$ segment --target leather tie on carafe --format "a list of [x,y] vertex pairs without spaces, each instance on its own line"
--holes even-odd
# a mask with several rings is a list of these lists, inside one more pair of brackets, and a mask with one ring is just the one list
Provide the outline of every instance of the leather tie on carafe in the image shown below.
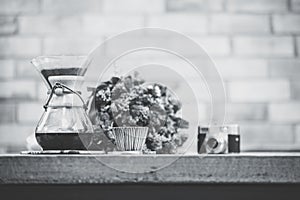
[[[73,93],[73,94],[77,95],[82,102],[83,103],[83,107],[86,111],[87,109],[87,107],[84,101],[79,92],[73,90],[67,86],[61,83],[57,82],[51,87],[50,94],[48,99],[47,100],[46,104],[43,106],[46,111],[49,106],[49,104],[53,96],[53,94],[56,94],[57,96],[61,96],[61,95]],[[67,107],[69,106],[64,105],[60,107]],[[62,90],[57,90],[57,89],[61,89]],[[58,107],[60,106],[56,106],[54,107]],[[71,105],[70,107],[72,107]]]

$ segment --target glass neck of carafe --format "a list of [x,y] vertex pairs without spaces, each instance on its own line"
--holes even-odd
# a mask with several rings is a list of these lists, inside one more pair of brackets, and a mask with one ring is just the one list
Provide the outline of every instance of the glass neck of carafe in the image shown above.
[[76,108],[74,107],[81,108],[85,108],[85,103],[77,94],[71,93],[66,93],[62,94],[58,94],[60,95],[54,94],[52,95],[50,100],[44,105],[45,109],[50,108]]
[[85,107],[86,106],[84,101],[81,96],[80,89],[83,83],[83,77],[75,76],[53,76],[49,78],[49,81],[52,86],[52,87],[49,91],[49,96],[47,101],[45,105],[45,109],[48,107],[55,107],[57,108],[62,107],[68,107],[66,108],[74,107]]

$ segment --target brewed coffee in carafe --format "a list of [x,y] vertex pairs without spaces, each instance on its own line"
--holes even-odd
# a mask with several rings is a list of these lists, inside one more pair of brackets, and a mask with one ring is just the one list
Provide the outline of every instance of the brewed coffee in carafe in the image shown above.
[[45,111],[42,116],[36,128],[35,132],[37,141],[44,150],[86,150],[91,142],[93,135],[93,127],[86,113],[85,106],[86,106],[80,94],[80,89],[83,83],[86,70],[85,57],[77,56],[60,56],[44,57],[38,57],[32,60],[33,65],[38,69],[48,89],[48,99],[44,106]]

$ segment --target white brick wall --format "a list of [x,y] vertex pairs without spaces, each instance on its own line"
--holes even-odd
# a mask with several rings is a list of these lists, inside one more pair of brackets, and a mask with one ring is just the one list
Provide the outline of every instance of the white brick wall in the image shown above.
[[271,59],[273,60],[269,60],[270,75],[273,77],[284,77],[296,79],[296,80],[300,78],[300,67],[299,69],[300,64],[300,60],[298,59]]
[[228,80],[249,78],[266,78],[268,75],[268,63],[266,60],[260,59],[240,59],[234,58],[236,59],[217,59],[215,60],[217,69],[218,69],[223,79]]
[[290,14],[286,15],[274,15],[273,24],[274,29],[275,33],[299,33],[300,31],[300,14]]
[[300,121],[300,103],[283,103],[281,104],[275,103],[269,105],[269,117],[271,121],[278,122],[287,122],[296,123]]
[[[0,56],[22,57],[33,57],[41,54],[41,44],[39,39],[32,37],[1,37],[0,40]],[[23,49],[26,48],[26,50]]]
[[78,0],[66,0],[62,1],[58,0],[43,0],[41,3],[41,10],[43,13],[55,15],[74,15],[74,12],[77,16],[78,14],[91,13],[97,13],[102,11],[102,6],[103,8],[102,1],[100,0],[84,0],[86,1]]
[[198,15],[199,14],[192,14],[188,13],[188,14],[179,13],[175,14],[171,14],[157,15],[153,16],[153,15],[149,16],[148,22],[146,25],[150,27],[154,27],[163,28],[174,30],[179,32],[188,33],[198,33],[196,34],[206,33],[208,28],[207,27],[208,25],[207,16],[202,14]]
[[300,125],[298,125],[296,126],[295,139],[296,143],[300,144]]
[[9,80],[11,81],[0,82],[0,98],[12,99],[15,98],[28,99],[26,98],[32,99],[36,98],[36,85],[34,81],[32,80]]
[[167,11],[176,12],[208,12],[208,11],[212,12],[216,11],[220,11],[224,10],[225,0],[184,0],[186,1],[178,0],[167,0],[166,3],[166,7]]
[[210,33],[223,33],[227,34],[238,33],[250,34],[265,33],[269,33],[270,31],[270,26],[269,19],[267,15],[263,15],[243,14],[217,14],[210,17],[209,28],[210,26]]
[[297,42],[296,44],[297,48],[298,56],[299,58],[300,46],[300,37],[297,37]]
[[22,124],[34,124],[38,122],[42,115],[44,111],[43,107],[44,103],[42,102],[27,102],[18,105],[17,116],[17,121]]
[[194,41],[195,41],[203,48],[207,51],[208,55],[217,56],[226,56],[230,55],[231,52],[230,41],[228,37],[220,36],[212,36],[208,37],[193,37]]
[[1,71],[0,75],[0,79],[9,79],[14,77],[15,75],[15,70],[14,61],[12,60],[0,60],[0,67]]
[[233,39],[234,50],[236,55],[246,56],[267,57],[293,57],[294,55],[294,50],[293,41],[291,37],[283,36],[267,36],[251,37],[247,36],[243,37],[244,36],[240,36]]
[[43,53],[47,55],[68,55],[66,54],[75,55],[85,55],[87,54],[94,48],[103,40],[100,36],[100,38],[76,38],[66,37],[61,38],[55,37],[48,37],[43,40],[44,53],[43,51]]
[[0,34],[12,34],[16,32],[17,30],[16,18],[11,16],[0,16]]
[[288,100],[290,97],[290,91],[289,82],[286,80],[260,80],[262,81],[257,80],[253,80],[251,81],[235,81],[229,82],[228,87],[229,99],[234,102],[272,102]]
[[250,12],[257,13],[276,12],[282,12],[287,11],[288,7],[287,4],[287,0],[250,0],[252,1],[246,0],[228,0],[228,4],[227,6],[228,10],[238,12]]
[[255,123],[248,123],[246,124],[242,124],[240,125],[241,133],[241,144],[242,150],[257,149],[280,149],[288,145],[293,143],[293,127],[289,125],[283,124],[277,124]]
[[82,34],[81,27],[82,21],[81,17],[77,16],[59,16],[47,15],[43,16],[37,15],[39,16],[23,16],[19,17],[19,32],[20,34],[29,35],[33,35],[37,34],[42,35],[73,35],[75,34],[80,35],[81,32]]
[[[300,93],[300,16],[300,0],[84,0],[0,0],[0,71],[0,149],[3,153],[7,147],[25,146],[25,139],[29,133],[33,131],[41,114],[47,90],[39,75],[30,63],[31,58],[39,55],[86,54],[98,44],[107,38],[124,31],[142,27],[158,27],[171,29],[186,34],[203,47],[214,61],[224,81],[228,103],[226,121],[241,124],[243,149],[260,149],[271,148],[275,149],[288,148],[294,145],[300,146],[300,115],[299,111]],[[189,71],[188,65],[172,57],[150,52],[143,54],[136,54],[119,63],[123,71],[129,66],[141,64],[153,61],[170,66],[178,66],[183,73]],[[202,122],[208,121],[210,96],[202,80],[195,79],[195,75],[190,75],[189,79],[192,85],[199,87],[197,98],[201,102],[200,117]],[[168,79],[170,85],[180,98],[186,94],[186,89],[174,76],[152,73],[149,78],[160,80]],[[157,44],[170,38],[170,45],[179,45],[175,39],[166,37],[162,38],[157,37]],[[190,45],[180,45],[181,49],[194,56],[194,52],[190,52]],[[117,46],[136,40],[138,36],[116,43]],[[187,104],[185,109],[189,112],[193,112],[194,105]],[[112,47],[107,47],[107,53],[114,51]],[[94,70],[94,78],[98,77],[98,71]]]
[[16,119],[16,106],[12,103],[2,103],[0,106],[0,114],[1,112],[0,119],[0,123],[13,123]]
[[29,0],[31,1],[25,0],[1,0],[0,3],[1,7],[0,8],[0,13],[3,14],[11,15],[14,14],[35,14],[39,12],[39,9],[40,5],[39,0]]
[[262,121],[266,119],[267,117],[267,108],[265,104],[259,103],[238,103],[232,104],[234,103],[228,103],[226,106],[226,122],[229,123],[240,123],[246,121]]
[[144,19],[143,15],[139,15],[134,12],[130,15],[126,16],[126,18],[124,18],[124,16],[118,14],[114,15],[87,15],[83,17],[83,26],[82,30],[83,30],[85,34],[93,35],[99,37],[104,34],[108,36],[111,36],[115,34],[126,31],[143,27],[145,19]]
[[1,138],[0,142],[0,146],[9,146],[11,145],[22,146],[24,151],[25,149],[26,151],[26,139],[29,135],[33,133],[35,129],[34,127],[29,125],[11,124],[1,124],[0,127],[0,138]]
[[47,99],[47,94],[48,90],[45,83],[41,81],[38,83],[37,90],[37,99],[41,102],[45,102]]
[[300,0],[291,0],[291,7],[293,11],[300,11]]
[[153,14],[161,13],[165,11],[164,6],[165,2],[160,0],[125,0],[127,1],[121,0],[103,0],[103,12],[109,14],[130,14],[134,13],[143,14],[155,13]]
[[299,101],[300,99],[300,82],[298,78],[296,81],[291,81],[291,88],[292,98]]
[[15,75],[16,73],[17,78],[24,78],[34,80],[40,80],[40,74],[31,63],[29,59],[21,59],[16,61],[16,70]]

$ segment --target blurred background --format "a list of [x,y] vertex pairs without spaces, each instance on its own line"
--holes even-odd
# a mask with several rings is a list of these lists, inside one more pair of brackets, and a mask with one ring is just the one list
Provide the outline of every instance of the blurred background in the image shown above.
[[[0,153],[13,152],[26,149],[26,138],[32,133],[43,111],[47,90],[39,75],[30,63],[31,58],[41,55],[86,55],[95,47],[107,38],[123,31],[144,27],[155,27],[168,28],[183,33],[196,41],[205,49],[216,64],[224,80],[227,97],[227,109],[226,122],[241,124],[242,150],[246,151],[257,150],[300,150],[300,17],[300,0],[84,0],[0,0]],[[207,106],[209,102],[204,97],[201,109],[201,118],[204,122],[208,115]],[[180,91],[180,83],[177,83],[178,91]]]

